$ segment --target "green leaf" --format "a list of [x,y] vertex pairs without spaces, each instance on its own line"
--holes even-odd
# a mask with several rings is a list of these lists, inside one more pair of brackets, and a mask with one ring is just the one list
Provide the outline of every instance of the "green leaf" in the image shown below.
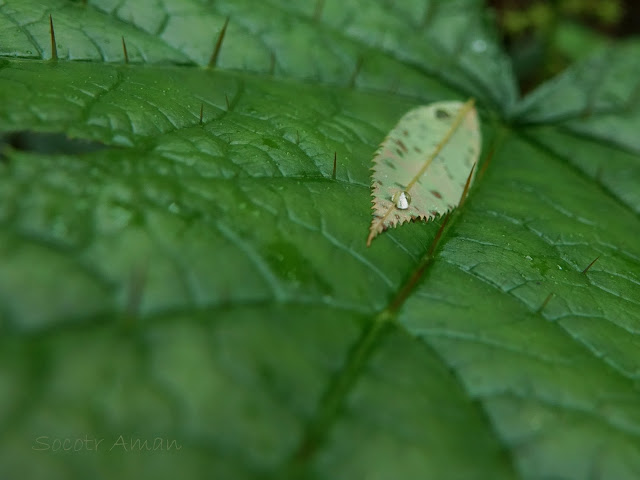
[[[0,161],[0,478],[323,478],[636,479],[640,472],[640,300],[639,188],[637,42],[613,46],[592,56],[522,100],[518,100],[511,71],[482,2],[470,0],[440,2],[334,1],[315,2],[189,1],[36,2],[0,2],[0,130],[5,138]],[[363,238],[370,221],[369,165],[377,145],[405,111],[422,104],[475,97],[482,122],[483,165],[464,205],[442,233],[437,249],[430,252],[439,224],[415,223],[386,233],[368,250]],[[205,68],[226,17],[230,19],[215,70]],[[49,13],[53,17],[59,61],[50,61]],[[130,63],[124,64],[122,36],[127,44]]]

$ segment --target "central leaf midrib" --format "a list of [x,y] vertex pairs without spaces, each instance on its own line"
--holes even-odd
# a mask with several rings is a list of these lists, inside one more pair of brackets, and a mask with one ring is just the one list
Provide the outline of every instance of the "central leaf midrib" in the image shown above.
[[[387,307],[378,313],[365,327],[360,338],[353,346],[344,366],[330,381],[318,409],[309,424],[294,454],[283,467],[284,472],[298,471],[310,462],[310,459],[321,445],[339,416],[339,408],[357,382],[361,373],[385,334],[390,331],[389,327],[403,328],[409,335],[413,335],[397,322],[398,312],[409,297],[408,294],[398,302],[396,299],[411,280],[421,269],[426,270],[436,257],[437,249],[434,249],[432,256],[425,254],[417,264],[408,278],[395,293]],[[494,426],[481,402],[477,402],[482,415],[498,443],[503,446],[509,457],[512,471],[517,478],[514,454]],[[562,325],[557,325],[564,337],[577,344],[579,348],[590,355],[594,354],[587,345],[577,340]],[[606,365],[616,376],[620,375],[623,380],[629,380],[610,366]],[[535,314],[528,305],[518,298],[514,296],[530,313]],[[456,376],[455,378],[465,392],[465,384]],[[434,349],[423,341],[426,348]],[[503,295],[507,293],[498,289]],[[444,366],[448,364],[442,359]],[[556,154],[553,158],[560,158]],[[490,284],[494,289],[498,287]]]
[[[400,328],[412,335],[404,326],[398,324],[397,319],[398,313],[427,270],[432,265],[441,244],[440,239],[452,214],[443,219],[443,222],[433,241],[404,282],[390,298],[387,306],[376,314],[363,328],[359,339],[352,345],[341,370],[337,372],[329,382],[316,411],[309,422],[297,447],[290,458],[283,464],[280,470],[286,477],[298,475],[300,471],[305,469],[338,418],[340,407],[358,380],[364,368],[385,334],[391,331],[391,327]],[[494,430],[498,443],[503,443]],[[458,217],[460,211],[454,211],[454,217]],[[468,182],[462,197],[467,194]],[[461,200],[460,207],[465,204]],[[463,391],[465,386],[460,384]]]

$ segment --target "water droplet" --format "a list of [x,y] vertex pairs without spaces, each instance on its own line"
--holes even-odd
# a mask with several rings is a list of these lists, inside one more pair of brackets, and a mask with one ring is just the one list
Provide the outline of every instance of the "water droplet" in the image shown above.
[[169,205],[168,210],[172,213],[176,214],[180,213],[180,207],[174,202],[173,202]]
[[526,254],[525,258],[530,261],[531,261],[533,260],[531,256],[527,255]]
[[480,39],[474,40],[471,46],[472,50],[477,53],[481,53],[485,51],[487,49],[487,45],[485,41]]
[[408,209],[409,205],[411,202],[411,198],[408,193],[403,191],[404,192],[398,192],[393,196],[392,200],[395,204],[398,209],[404,210]]

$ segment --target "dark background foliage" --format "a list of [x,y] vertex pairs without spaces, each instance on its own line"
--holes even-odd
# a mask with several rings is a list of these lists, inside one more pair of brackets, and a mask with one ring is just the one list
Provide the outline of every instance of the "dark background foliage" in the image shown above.
[[582,58],[591,51],[591,47],[607,43],[611,39],[633,36],[640,32],[640,2],[631,0],[489,0],[489,5],[495,10],[505,46],[513,60],[516,74],[525,93],[544,80],[554,76],[573,62]]

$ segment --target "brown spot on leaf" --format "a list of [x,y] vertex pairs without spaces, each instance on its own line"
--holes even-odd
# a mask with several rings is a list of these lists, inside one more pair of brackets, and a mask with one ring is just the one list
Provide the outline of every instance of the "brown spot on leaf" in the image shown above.
[[396,142],[401,149],[405,152],[408,152],[408,150],[404,143],[400,140],[396,140]]
[[442,196],[438,191],[432,190],[430,191],[432,195],[439,199],[442,199]]

